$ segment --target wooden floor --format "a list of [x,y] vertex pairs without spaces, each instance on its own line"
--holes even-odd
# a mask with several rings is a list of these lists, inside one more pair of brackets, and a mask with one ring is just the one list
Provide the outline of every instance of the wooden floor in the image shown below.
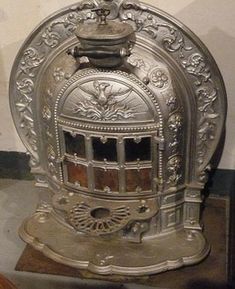
[[203,212],[203,222],[205,226],[205,234],[211,246],[211,252],[208,258],[199,264],[192,266],[183,268],[173,271],[165,272],[160,274],[144,277],[108,276],[102,276],[94,274],[84,270],[79,270],[63,265],[62,265],[50,260],[39,252],[33,249],[29,246],[26,247],[16,266],[16,270],[21,271],[34,272],[48,274],[60,275],[91,279],[104,280],[122,283],[126,283],[128,282],[141,284],[158,288],[177,289],[223,289],[227,288],[226,283],[226,228],[227,224],[226,217],[226,201],[221,199],[215,199],[211,198],[206,200]]

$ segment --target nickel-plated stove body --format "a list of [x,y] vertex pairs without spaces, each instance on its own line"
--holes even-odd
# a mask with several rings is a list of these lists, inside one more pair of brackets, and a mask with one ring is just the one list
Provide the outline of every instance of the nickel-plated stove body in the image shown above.
[[31,166],[38,185],[51,190],[53,195],[51,204],[40,204],[35,214],[24,222],[19,232],[23,239],[52,259],[74,267],[87,269],[100,274],[121,274],[134,275],[155,273],[199,262],[209,253],[209,247],[201,232],[200,215],[201,193],[206,181],[206,172],[210,167],[209,163],[223,130],[226,108],[226,96],[222,78],[212,57],[199,39],[178,21],[161,11],[137,1],[115,1],[94,2],[85,1],[59,11],[44,21],[25,42],[17,57],[12,71],[10,91],[12,114],[19,133],[31,156]]

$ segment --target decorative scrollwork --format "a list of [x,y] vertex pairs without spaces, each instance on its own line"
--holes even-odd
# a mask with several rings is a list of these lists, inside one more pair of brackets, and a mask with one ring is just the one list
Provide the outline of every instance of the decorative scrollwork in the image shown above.
[[206,156],[211,144],[211,141],[215,140],[217,129],[217,120],[219,116],[215,104],[218,98],[217,90],[214,83],[211,78],[211,74],[210,69],[202,55],[198,53],[193,53],[195,54],[190,55],[187,60],[182,61],[182,66],[186,69],[188,73],[192,75],[196,78],[195,85],[199,87],[195,91],[197,99],[198,115],[198,123],[197,154],[197,161],[199,166],[203,165]]
[[169,111],[172,112],[176,110],[178,106],[177,98],[173,95],[170,95],[166,102],[166,104],[169,108]]
[[179,112],[170,116],[169,120],[168,121],[168,127],[170,131],[170,140],[169,147],[172,154],[174,154],[176,153],[180,143],[181,137],[182,128],[183,124],[183,116]]
[[39,164],[39,162],[38,158],[36,158],[32,153],[31,155],[31,151],[30,153],[28,150],[26,154],[30,156],[30,159],[29,164],[32,169],[35,168],[37,168]]
[[179,51],[180,53],[180,57],[183,58],[184,56],[184,51],[188,51],[192,50],[192,47],[186,45],[184,36],[176,27],[155,17],[151,13],[147,13],[149,8],[138,2],[134,1],[124,1],[122,4],[123,11],[120,14],[120,18],[123,22],[129,20],[134,22],[136,27],[136,32],[143,32],[148,34],[151,38],[156,39],[163,31],[167,30],[166,36],[162,37],[162,44],[165,49],[170,52],[174,52]]
[[19,120],[21,129],[24,129],[26,137],[27,137],[28,141],[32,147],[34,151],[37,151],[37,138],[36,133],[34,130],[34,124],[32,110],[31,105],[32,99],[31,95],[34,89],[34,84],[32,80],[28,78],[24,78],[19,82],[16,83],[18,92],[19,92],[19,98],[15,105],[17,110],[19,114],[20,120]]
[[168,122],[168,126],[171,131],[175,133],[178,133],[182,127],[183,123],[183,118],[181,114],[177,113],[175,114],[174,114],[169,118]]
[[193,54],[189,56],[187,60],[183,60],[182,62],[182,66],[186,69],[188,73],[194,75],[197,79],[198,80],[194,83],[198,86],[199,86],[203,83],[201,82],[207,82],[211,77],[211,75],[210,70],[205,61],[203,56],[201,54],[197,53],[193,53]]
[[122,8],[125,9],[133,9],[139,11],[148,11],[148,7],[138,1],[132,0],[124,0],[122,3]]
[[219,115],[215,113],[215,109],[213,106],[218,97],[216,89],[208,89],[210,88],[203,86],[205,87],[201,87],[196,91],[197,95],[198,109],[202,114],[212,114],[213,116],[212,118],[216,117]]
[[182,176],[181,169],[182,171],[182,158],[179,156],[175,156],[171,158],[170,158],[167,164],[167,170],[169,174],[167,183],[171,184],[173,186],[177,185],[180,180],[181,180]]
[[38,50],[32,47],[28,47],[24,52],[20,62],[16,76],[16,87],[18,92],[17,99],[15,103],[16,110],[18,113],[20,126],[24,132],[24,135],[27,141],[33,152],[28,151],[31,155],[30,166],[33,168],[37,167],[39,164],[37,153],[37,135],[35,131],[33,115],[32,108],[32,99],[34,91],[34,79],[36,75],[36,71],[42,64],[45,60],[45,55],[40,53]]
[[210,141],[214,140],[215,138],[216,128],[217,124],[216,120],[219,116],[219,114],[215,112],[214,105],[214,104],[217,99],[218,95],[217,96],[217,91],[214,89],[209,90],[208,87],[201,87],[201,88],[197,90],[198,105],[198,109],[200,116],[200,121],[198,129],[199,138],[198,145],[198,153],[197,160],[200,166],[202,164],[205,156],[210,145]]
[[34,48],[32,47],[27,48],[24,53],[21,61],[19,67],[19,74],[23,73],[24,74],[32,78],[35,77],[34,69],[38,67],[44,62],[45,58],[45,56],[44,55],[40,55],[38,51]]
[[94,1],[82,1],[82,2],[77,5],[77,6],[73,8],[76,11],[71,12],[64,17],[53,21],[45,28],[41,35],[41,39],[38,43],[39,46],[43,44],[52,48],[54,48],[58,46],[60,42],[62,37],[61,33],[59,33],[58,27],[63,26],[66,30],[67,36],[72,35],[72,34],[75,30],[78,24],[86,20],[95,18],[95,14],[90,11],[83,11],[81,10],[91,9],[95,8],[95,4]]

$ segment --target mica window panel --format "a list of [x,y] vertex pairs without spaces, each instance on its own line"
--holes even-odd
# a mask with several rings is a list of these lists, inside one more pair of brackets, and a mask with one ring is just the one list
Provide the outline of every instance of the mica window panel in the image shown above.
[[70,132],[64,132],[65,141],[66,153],[72,155],[76,154],[79,157],[83,159],[86,159],[85,138],[83,135],[78,134],[77,133],[75,137],[72,136]]
[[149,137],[143,137],[139,143],[135,142],[136,141],[132,138],[125,139],[125,158],[126,162],[137,162],[138,158],[141,161],[150,161],[151,159],[151,138]]
[[94,160],[97,161],[104,161],[104,159],[105,159],[110,162],[117,162],[117,140],[113,138],[108,138],[106,142],[104,144],[101,140],[100,137],[92,137],[92,143]]
[[81,187],[88,188],[88,183],[87,168],[86,166],[79,164],[75,164],[71,162],[66,162],[67,172],[68,178],[68,182],[74,184],[77,182],[79,183]]
[[119,179],[118,170],[114,169],[107,169],[107,170],[100,168],[94,168],[94,169],[95,189],[105,191],[106,188],[110,188],[111,192],[119,192]]
[[138,170],[136,169],[127,169],[125,170],[126,180],[126,191],[129,192],[136,192],[137,188],[141,188],[141,191],[151,191],[152,187],[152,169],[150,168],[146,168]]

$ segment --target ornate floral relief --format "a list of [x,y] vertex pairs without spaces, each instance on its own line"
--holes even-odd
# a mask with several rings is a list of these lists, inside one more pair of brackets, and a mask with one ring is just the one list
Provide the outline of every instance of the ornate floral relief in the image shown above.
[[79,116],[85,117],[89,118],[93,120],[110,121],[134,118],[134,112],[133,108],[129,107],[126,105],[121,103],[123,99],[127,98],[132,92],[132,88],[124,89],[118,89],[117,91],[113,91],[113,87],[109,83],[105,82],[93,81],[93,90],[89,90],[82,86],[79,88],[84,92],[90,96],[85,100],[75,104],[75,106],[73,109],[73,113]]
[[32,78],[35,77],[34,69],[38,67],[43,63],[45,59],[45,55],[40,55],[40,53],[35,48],[31,47],[27,48],[24,53],[21,61],[19,67],[19,74],[23,73],[24,74]]
[[183,116],[179,112],[172,115],[171,116],[168,121],[168,127],[170,131],[170,141],[169,146],[171,154],[175,154],[177,152],[180,142],[182,130],[183,124]]
[[[34,82],[33,78],[35,77],[35,69],[39,67],[45,60],[45,56],[40,54],[35,48],[31,47],[25,50],[20,63],[17,75],[16,85],[18,93],[18,99],[15,105],[20,117],[20,126],[24,131],[26,137],[29,144],[32,148],[35,153],[37,150],[37,136],[34,127],[34,123],[32,109],[32,97],[34,90]],[[27,75],[27,78],[24,78],[23,75]]]
[[170,158],[167,164],[168,178],[168,183],[173,186],[173,185],[177,185],[180,180],[181,180],[182,176],[181,169],[182,171],[182,160],[180,156],[172,156],[174,157]]
[[200,114],[200,121],[198,129],[199,138],[198,147],[198,161],[200,165],[203,163],[203,160],[206,153],[210,144],[210,143],[207,142],[215,139],[216,125],[216,120],[219,116],[219,114],[215,112],[214,106],[214,102],[218,99],[217,91],[214,89],[209,90],[208,87],[201,87],[201,88],[197,90],[198,106],[198,110]]
[[210,172],[212,168],[210,164],[201,172],[200,172],[199,176],[199,180],[203,183],[207,183],[209,177],[208,173]]
[[147,11],[149,10],[147,6],[146,6],[140,2],[135,0],[124,0],[122,3],[122,8],[125,9],[134,9],[134,10],[142,12],[143,11]]
[[52,112],[50,108],[52,107],[52,99],[53,95],[51,89],[48,89],[44,96],[44,105],[42,109],[42,118],[43,118],[46,131],[47,136],[51,139],[53,138],[53,133],[50,128],[50,121],[52,117]]
[[47,152],[48,163],[48,167],[49,171],[54,178],[57,179],[57,170],[56,166],[57,164],[57,160],[55,151],[53,147],[50,143],[48,143]]
[[38,158],[35,157],[31,152],[27,151],[27,155],[31,156],[30,157],[30,159],[29,164],[31,168],[37,168],[39,164],[39,162]]
[[168,87],[169,83],[169,77],[165,71],[163,69],[159,68],[155,68],[150,72],[149,77],[150,81],[156,88],[160,89],[164,89]]
[[64,80],[65,76],[65,74],[64,70],[60,67],[56,67],[54,70],[53,75],[54,79],[56,82],[60,82],[60,81]]
[[202,82],[207,82],[211,77],[211,75],[210,70],[205,61],[203,56],[202,55],[198,53],[193,53],[195,54],[190,55],[187,60],[183,60],[182,62],[182,66],[186,69],[188,73],[193,75],[198,78],[195,84],[198,86],[202,84]]
[[[162,38],[162,42],[163,46],[166,50],[170,52],[174,52],[179,51],[180,53],[180,57],[183,58],[184,56],[184,51],[188,51],[192,50],[192,47],[186,45],[184,36],[182,34],[177,28],[170,24],[159,19],[148,12],[148,8],[142,4],[134,1],[123,1],[122,6],[121,6],[123,10],[120,14],[120,18],[123,22],[129,20],[134,22],[136,27],[135,27],[137,32],[144,32],[148,34],[151,38],[155,39],[159,37],[159,35],[163,34],[167,35]],[[163,31],[167,31],[167,33],[162,33]]]
[[215,114],[215,110],[213,106],[218,97],[216,89],[212,88],[212,89],[207,88],[209,87],[203,86],[205,87],[201,87],[197,90],[197,94],[198,110],[203,114],[212,114],[213,117],[218,117],[218,114]]
[[56,83],[61,82],[70,78],[71,76],[71,74],[70,73],[66,73],[62,67],[55,67],[52,76],[53,74],[53,77]]
[[199,87],[195,91],[197,99],[198,115],[198,126],[197,149],[197,161],[199,166],[203,165],[204,160],[211,145],[211,141],[215,140],[217,129],[217,123],[216,119],[218,119],[219,115],[216,111],[215,103],[218,98],[217,91],[213,82],[211,76],[210,70],[204,59],[202,55],[198,53],[194,53],[181,63],[186,70],[189,74],[193,75],[196,79],[195,85]]
[[[74,11],[68,14],[61,18],[55,20],[50,23],[44,30],[41,35],[41,41],[37,43],[39,46],[43,44],[52,48],[54,48],[58,46],[61,40],[62,36],[60,31],[59,30],[62,25],[65,29],[67,34],[67,36],[72,35],[72,34],[75,30],[78,24],[81,23],[86,20],[95,18],[94,14],[89,10],[96,7],[94,1],[82,1],[82,2],[78,4],[79,5],[73,7]],[[85,10],[88,9],[86,12],[81,10]]]
[[178,133],[182,127],[183,123],[183,118],[181,114],[177,113],[175,114],[174,114],[169,118],[168,122],[168,126],[170,130],[171,131],[175,133]]
[[52,113],[50,107],[51,109],[52,103],[52,94],[51,90],[47,90],[47,91],[44,96],[44,105],[42,109],[42,117],[44,121],[44,122],[48,124],[52,117]]
[[37,151],[37,147],[36,145],[37,141],[37,137],[35,132],[34,129],[34,124],[31,105],[32,101],[32,95],[34,88],[34,84],[32,80],[28,78],[25,78],[20,81],[16,83],[17,89],[19,93],[19,98],[15,104],[17,110],[19,115],[19,117],[20,127],[25,130],[24,131],[29,143],[34,151]]
[[44,126],[45,132],[47,136],[46,140],[47,144],[47,151],[48,167],[49,171],[55,180],[57,178],[58,173],[57,168],[57,159],[56,154],[54,148],[52,144],[54,141],[54,130],[52,130],[51,119],[52,121],[52,114],[51,110],[52,104],[53,94],[51,90],[47,90],[47,91],[44,96],[44,106],[42,111],[42,115],[44,122]]
[[141,56],[135,53],[132,53],[130,57],[129,57],[127,61],[134,67],[145,70],[146,71],[148,71],[150,68],[146,63]]
[[32,47],[28,47],[24,52],[21,60],[19,64],[18,70],[16,74],[16,87],[18,92],[17,99],[15,103],[15,106],[19,116],[20,127],[22,128],[25,137],[29,145],[34,153],[30,152],[31,156],[30,164],[32,168],[39,166],[37,152],[37,135],[35,131],[33,115],[32,108],[32,99],[34,91],[34,83],[37,69],[40,67],[45,60],[45,55],[41,53],[36,49]]
[[169,111],[170,113],[176,110],[178,106],[177,98],[173,95],[169,95],[169,97],[166,102],[167,107],[168,105]]
[[183,61],[182,64],[189,74],[193,75],[196,79],[195,85],[199,87],[195,91],[197,99],[198,115],[198,123],[197,152],[197,161],[199,166],[203,165],[206,156],[209,149],[211,145],[211,141],[215,140],[217,129],[217,123],[216,119],[218,119],[219,115],[216,110],[215,103],[218,98],[217,91],[213,82],[211,78],[211,72],[202,55],[198,53],[193,53],[188,59]]

